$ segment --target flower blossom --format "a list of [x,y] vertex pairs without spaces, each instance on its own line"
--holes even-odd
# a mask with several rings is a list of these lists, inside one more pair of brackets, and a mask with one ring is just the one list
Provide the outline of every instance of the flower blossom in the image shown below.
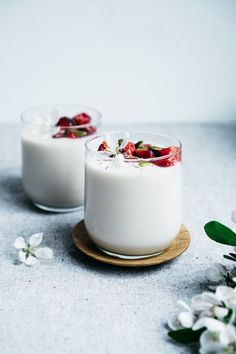
[[19,250],[18,257],[20,261],[26,265],[31,266],[37,263],[39,259],[51,259],[53,256],[53,252],[50,248],[46,247],[37,247],[41,244],[43,237],[43,233],[36,233],[38,234],[34,234],[30,237],[28,242],[25,241],[24,237],[17,237],[14,243],[14,247],[18,250]]

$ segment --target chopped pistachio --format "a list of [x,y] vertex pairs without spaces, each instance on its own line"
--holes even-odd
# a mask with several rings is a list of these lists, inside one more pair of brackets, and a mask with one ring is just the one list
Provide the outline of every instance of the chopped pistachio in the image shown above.
[[138,141],[135,145],[136,150],[137,149],[141,148],[141,147],[143,143],[143,141]]
[[73,130],[73,133],[78,137],[83,137],[87,135],[88,134],[84,131],[80,130]]
[[149,146],[149,149],[152,150],[159,151],[163,149],[162,147],[153,146]]
[[143,161],[138,163],[140,164],[139,165],[140,167],[144,167],[148,165],[152,165],[150,164],[152,163]]
[[122,142],[123,144],[124,139],[118,139],[118,146],[121,146]]

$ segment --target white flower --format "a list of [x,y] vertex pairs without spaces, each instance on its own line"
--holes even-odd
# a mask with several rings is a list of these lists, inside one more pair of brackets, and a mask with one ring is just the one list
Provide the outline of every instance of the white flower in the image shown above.
[[169,320],[168,324],[171,329],[173,330],[177,330],[183,328],[191,328],[193,325],[196,318],[195,317],[189,305],[188,305],[183,301],[178,301],[178,303],[186,310],[181,312],[180,312],[176,319],[172,319],[174,320]]
[[[209,353],[227,353],[226,349],[230,349],[230,345],[234,349],[236,346],[236,331],[235,327],[231,324],[226,324],[216,319],[207,317],[203,317],[196,321],[196,322],[193,326],[193,330],[197,330],[202,328],[206,328],[208,330],[203,332],[200,339],[200,344],[201,346],[200,353],[204,354]],[[227,351],[230,353],[235,353],[235,351]]]
[[124,157],[122,153],[120,153],[120,150],[124,148],[127,144],[128,143],[129,133],[127,132],[121,133],[106,133],[105,136],[105,140],[108,146],[107,150],[98,151],[95,153],[98,159],[101,160],[109,162],[108,166],[111,165],[115,167],[116,168],[120,167],[124,161]]
[[124,158],[123,154],[116,154],[115,156],[110,163],[115,167],[117,168],[121,167],[122,163],[124,162]]
[[224,282],[227,275],[228,271],[226,267],[220,263],[214,263],[213,266],[206,269],[205,274],[207,279],[213,282]]
[[[125,133],[106,133],[105,136],[105,141],[107,142],[109,149],[110,152],[114,154],[118,154],[118,150],[122,149],[127,145],[129,137],[129,133],[127,132],[123,132]],[[118,142],[119,141],[122,143],[118,144]]]
[[14,243],[14,247],[19,250],[18,257],[20,261],[21,262],[29,266],[33,265],[38,262],[39,259],[51,259],[53,256],[53,252],[50,248],[46,247],[37,248],[42,243],[43,233],[38,233],[33,235],[29,238],[29,242],[27,244],[23,237],[17,237]]
[[222,353],[222,346],[219,341],[219,335],[214,332],[208,331],[210,330],[206,330],[201,334],[200,339],[200,348],[199,353],[202,354],[211,354],[215,353],[219,354]]
[[218,286],[216,290],[216,296],[220,301],[224,303],[226,307],[232,309],[236,309],[236,288],[232,289],[231,287],[223,286]]
[[217,295],[209,292],[203,292],[202,294],[194,296],[192,299],[192,306],[195,311],[199,313],[200,313],[201,318],[203,316],[212,316],[216,317],[220,319],[224,318],[228,313],[228,309],[224,307],[220,299],[217,298]]

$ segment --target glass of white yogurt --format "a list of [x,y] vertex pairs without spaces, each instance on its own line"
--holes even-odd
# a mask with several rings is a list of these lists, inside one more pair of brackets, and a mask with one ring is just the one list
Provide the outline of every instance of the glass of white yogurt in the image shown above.
[[36,206],[47,211],[62,212],[67,212],[76,210],[84,205],[84,175],[85,143],[88,138],[96,133],[101,121],[101,114],[94,109],[77,105],[50,105],[27,110],[21,115],[22,129],[22,172],[23,186],[27,195]]
[[177,139],[159,134],[143,132],[112,132],[89,139],[86,144],[85,179],[85,215],[84,219],[86,228],[91,238],[99,249],[110,255],[122,258],[133,259],[148,257],[161,253],[168,248],[179,232],[181,225],[181,144]]

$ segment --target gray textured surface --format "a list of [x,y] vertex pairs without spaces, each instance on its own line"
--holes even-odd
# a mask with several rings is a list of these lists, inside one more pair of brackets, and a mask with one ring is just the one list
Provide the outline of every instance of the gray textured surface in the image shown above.
[[[187,126],[145,127],[146,130],[153,130],[174,135],[182,139],[184,150],[184,211],[183,220],[192,234],[192,242],[188,251],[181,257],[163,266],[146,269],[121,269],[98,263],[85,257],[74,248],[71,239],[72,226],[82,217],[78,213],[57,215],[42,212],[30,205],[22,190],[20,175],[20,152],[18,128],[0,126],[0,162],[0,309],[0,352],[6,354],[39,354],[43,353],[62,354],[72,353],[87,354],[117,354],[140,353],[153,354],[192,353],[191,349],[181,348],[167,340],[165,324],[166,320],[176,309],[176,301],[181,298],[187,301],[192,295],[207,287],[203,272],[213,261],[221,260],[222,247],[210,241],[204,236],[203,224],[213,218],[228,223],[231,209],[236,206],[236,126],[213,126],[185,125]],[[55,260],[45,263],[41,263],[31,268],[14,264],[16,253],[12,245],[18,235],[28,235],[42,230],[45,235],[44,242],[55,251]]]

